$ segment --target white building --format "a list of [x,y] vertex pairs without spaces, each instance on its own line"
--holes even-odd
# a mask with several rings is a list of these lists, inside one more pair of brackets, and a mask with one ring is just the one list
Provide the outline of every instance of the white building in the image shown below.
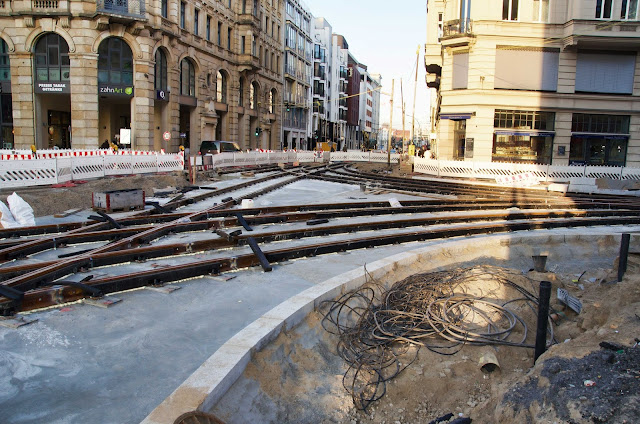
[[428,0],[426,52],[427,85],[437,91],[433,111],[437,140],[436,151],[439,158],[480,161],[500,161],[563,165],[640,166],[640,68],[638,54],[640,47],[640,3],[636,0],[504,0],[501,7],[487,7],[486,2],[466,0]]

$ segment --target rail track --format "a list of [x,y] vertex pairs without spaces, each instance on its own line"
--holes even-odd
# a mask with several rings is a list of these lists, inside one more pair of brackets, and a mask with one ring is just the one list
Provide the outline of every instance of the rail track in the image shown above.
[[[190,187],[164,204],[132,215],[115,219],[109,215],[91,216],[86,221],[26,228],[0,230],[0,315],[11,315],[16,313],[145,286],[155,286],[199,276],[259,265],[270,272],[273,263],[290,259],[400,243],[473,235],[539,229],[618,225],[640,225],[640,200],[633,196],[558,194],[538,190],[472,185],[454,182],[417,180],[363,172],[340,164],[325,166],[282,169],[272,167],[254,170],[254,174],[267,174],[222,188],[206,187]],[[360,185],[363,190],[420,195],[414,200],[402,200],[400,208],[387,201],[361,201],[260,207],[241,209],[237,206],[245,199],[254,199],[303,179]],[[123,265],[135,262],[141,270],[122,272]]]

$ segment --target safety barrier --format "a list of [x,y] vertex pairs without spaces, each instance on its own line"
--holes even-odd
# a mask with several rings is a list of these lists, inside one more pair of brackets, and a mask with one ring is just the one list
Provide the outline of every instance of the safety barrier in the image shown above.
[[349,151],[345,152],[330,152],[330,162],[342,162],[346,161],[351,162],[366,162],[387,163],[390,158],[391,163],[398,164],[400,159],[400,155],[396,153],[389,155],[384,152],[358,151]]
[[526,174],[528,180],[534,178],[541,182],[570,182],[574,184],[592,184],[595,178],[607,178],[619,180],[640,180],[640,168],[619,167],[611,166],[575,166],[523,164],[517,163],[483,162],[440,160],[416,157],[414,161],[414,172],[440,177],[491,179],[503,184],[522,179],[504,178]]
[[[31,155],[15,152],[9,153],[1,152],[0,169],[0,188],[13,188],[44,185],[49,185],[114,175],[124,175],[179,171],[184,169],[184,158],[182,154],[165,154],[153,152],[112,152],[108,150],[97,150],[95,151],[66,151],[38,152],[38,159]],[[52,158],[46,158],[54,154],[58,155]]]

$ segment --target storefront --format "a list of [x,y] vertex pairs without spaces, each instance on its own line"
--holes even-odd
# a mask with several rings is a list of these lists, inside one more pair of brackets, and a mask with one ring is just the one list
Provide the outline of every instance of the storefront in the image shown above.
[[494,127],[492,157],[492,161],[499,162],[529,163],[538,164],[551,164],[553,147],[555,112],[504,110],[496,110],[494,116]]
[[590,165],[625,166],[629,135],[630,116],[591,114],[573,114],[569,165]]
[[11,82],[10,63],[7,44],[4,40],[0,39],[0,149],[9,149],[14,147],[13,132],[13,118],[12,107]]
[[67,43],[60,35],[53,33],[46,33],[39,38],[35,45],[34,60],[34,93],[36,120],[37,125],[35,131],[37,147],[46,149],[57,148],[67,149],[72,147],[71,132],[71,97],[69,48]]

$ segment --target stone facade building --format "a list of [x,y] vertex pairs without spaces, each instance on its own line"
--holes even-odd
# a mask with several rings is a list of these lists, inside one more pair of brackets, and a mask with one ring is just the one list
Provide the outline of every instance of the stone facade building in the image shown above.
[[640,166],[640,64],[638,52],[640,45],[640,2],[624,0],[504,0],[499,7],[487,7],[486,2],[467,0],[428,0],[426,59],[427,85],[433,89],[433,120],[438,141],[432,148],[440,159],[569,165]]
[[283,25],[284,6],[281,0],[153,0],[97,0],[93,3],[64,0],[0,1],[0,148],[55,148],[94,149],[108,141],[117,141],[134,149],[177,151],[179,144],[196,152],[201,140],[237,140],[243,148],[276,148],[281,145]]

